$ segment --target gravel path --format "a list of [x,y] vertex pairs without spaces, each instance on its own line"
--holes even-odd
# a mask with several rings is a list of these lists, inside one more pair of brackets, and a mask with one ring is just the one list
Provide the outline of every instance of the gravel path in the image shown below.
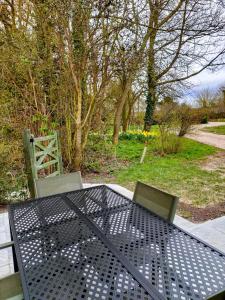
[[197,125],[194,127],[192,132],[186,135],[186,137],[197,141],[202,143],[214,146],[221,149],[225,149],[225,135],[220,135],[208,132],[202,131],[201,130],[202,128],[207,127],[214,127],[218,126],[225,125],[225,122],[210,122],[207,124],[203,124]]

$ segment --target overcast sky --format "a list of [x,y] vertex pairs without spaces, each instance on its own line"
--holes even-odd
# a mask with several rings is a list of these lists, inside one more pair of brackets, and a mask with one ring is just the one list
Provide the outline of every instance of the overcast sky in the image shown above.
[[219,88],[224,87],[225,87],[225,66],[224,68],[213,72],[209,70],[204,71],[198,75],[194,76],[190,81],[194,86],[188,91],[187,92],[185,96],[185,100],[191,102],[195,99],[197,94],[202,90],[208,89],[216,92]]

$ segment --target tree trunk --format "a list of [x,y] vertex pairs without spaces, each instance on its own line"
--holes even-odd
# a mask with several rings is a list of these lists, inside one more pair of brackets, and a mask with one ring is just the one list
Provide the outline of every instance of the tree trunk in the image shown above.
[[122,119],[122,131],[125,132],[127,131],[127,104],[126,101],[123,108]]
[[79,171],[81,166],[82,158],[82,128],[81,124],[82,104],[82,96],[81,87],[79,83],[79,88],[77,91],[77,98],[75,101],[74,105],[76,106],[75,117],[76,122],[75,123],[74,143],[74,152],[73,167],[75,171]]
[[127,99],[127,95],[129,90],[130,89],[132,80],[130,79],[129,79],[125,82],[122,95],[120,100],[118,103],[115,114],[114,123],[113,140],[113,144],[118,144],[119,132],[119,130],[121,122],[122,114],[125,103]]
[[77,135],[75,141],[75,145],[74,150],[75,150],[73,162],[73,167],[74,171],[79,171],[81,167],[82,157],[82,151],[81,134],[82,136],[81,128],[79,128],[76,133]]
[[156,105],[156,101],[155,90],[154,86],[149,86],[149,88],[146,100],[146,104],[147,104],[145,113],[144,122],[144,130],[146,131],[150,131],[152,124],[153,126],[154,119],[153,121],[153,116]]
[[157,33],[158,20],[159,16],[159,12],[156,8],[152,13],[151,17],[152,19],[150,23],[153,28],[150,35],[149,39],[148,58],[147,74],[148,92],[146,99],[146,108],[144,120],[144,129],[145,131],[149,131],[153,122],[153,116],[156,104],[156,84],[155,63],[155,49],[154,51],[156,37]]
[[[149,50],[148,61],[148,91],[146,99],[146,108],[144,120],[144,129],[145,131],[149,131],[153,123],[153,116],[156,104],[156,82],[155,78],[154,61],[154,54],[153,45],[152,45]],[[153,42],[152,42],[153,44],[155,43]]]
[[135,101],[130,101],[128,104],[128,108],[126,116],[126,119],[124,120],[123,127],[123,131],[126,132],[128,128],[128,126],[130,122],[132,113],[132,109],[134,105]]
[[113,144],[118,144],[119,132],[121,118],[122,108],[121,110],[122,103],[120,103],[116,111],[114,121],[113,138]]
[[128,128],[128,119],[127,118],[123,121],[122,130],[125,134],[126,133]]

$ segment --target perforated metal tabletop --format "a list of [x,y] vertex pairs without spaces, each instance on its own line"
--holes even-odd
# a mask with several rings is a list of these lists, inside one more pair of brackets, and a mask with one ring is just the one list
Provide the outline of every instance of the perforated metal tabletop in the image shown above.
[[143,299],[205,299],[220,292],[225,290],[225,255],[186,233],[172,224],[170,224],[106,186],[95,187],[33,200],[9,206],[9,215],[10,223],[25,299],[43,300],[48,299],[54,300],[61,299],[126,299],[130,300]]

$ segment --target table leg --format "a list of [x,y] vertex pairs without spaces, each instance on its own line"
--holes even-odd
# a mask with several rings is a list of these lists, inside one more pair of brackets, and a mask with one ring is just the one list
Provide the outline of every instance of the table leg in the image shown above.
[[[14,271],[17,272],[19,271],[18,266],[16,255],[15,251],[15,247],[13,244],[12,248],[13,262],[14,267]],[[12,235],[11,228],[10,231],[11,240],[13,240]]]

